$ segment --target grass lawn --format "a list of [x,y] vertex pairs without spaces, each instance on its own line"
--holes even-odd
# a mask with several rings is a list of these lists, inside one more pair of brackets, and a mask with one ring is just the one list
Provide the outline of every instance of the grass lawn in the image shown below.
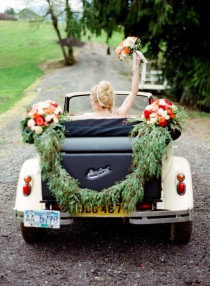
[[0,21],[0,35],[1,39],[0,44],[0,113],[1,113],[7,110],[23,96],[23,91],[35,81],[42,73],[41,69],[39,68],[39,64],[51,59],[57,58],[61,58],[62,56],[59,45],[55,42],[58,40],[51,24],[44,23],[42,24],[38,24],[26,22],[14,21]]

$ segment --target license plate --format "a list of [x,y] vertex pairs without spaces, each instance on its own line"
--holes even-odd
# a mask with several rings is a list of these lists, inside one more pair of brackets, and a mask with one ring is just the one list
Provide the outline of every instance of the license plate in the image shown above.
[[83,217],[81,216],[88,217],[125,217],[129,214],[125,212],[122,204],[116,204],[116,207],[115,207],[111,205],[107,207],[105,206],[99,207],[95,207],[89,208],[85,206],[83,206],[81,212],[78,212],[74,215],[77,216]]
[[31,227],[50,228],[60,228],[60,213],[59,211],[43,210],[39,211],[35,210],[25,210],[24,213],[24,226],[27,227]]

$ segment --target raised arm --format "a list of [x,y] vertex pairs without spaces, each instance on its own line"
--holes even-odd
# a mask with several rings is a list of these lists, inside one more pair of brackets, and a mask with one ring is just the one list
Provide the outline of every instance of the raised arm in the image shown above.
[[133,72],[132,82],[131,91],[127,97],[125,99],[122,105],[116,111],[117,114],[121,116],[125,116],[131,108],[134,102],[139,89],[139,69],[140,61],[141,59],[137,56],[136,62],[136,66],[134,71]]

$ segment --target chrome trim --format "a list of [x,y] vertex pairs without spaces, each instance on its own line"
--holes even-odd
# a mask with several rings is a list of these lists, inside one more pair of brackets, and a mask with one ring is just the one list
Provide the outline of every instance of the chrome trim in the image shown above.
[[[73,92],[65,94],[65,97],[72,98],[70,97],[81,96],[85,96],[90,95],[90,91],[84,91],[80,92]],[[152,96],[152,93],[148,92],[138,91],[137,95],[142,96],[144,96],[148,98],[149,100]],[[131,92],[129,91],[121,91],[115,90],[115,95],[120,95],[118,96],[128,94]]]
[[108,167],[102,168],[102,167],[97,170],[90,169],[87,175],[87,178],[90,180],[94,180],[102,177],[106,175],[111,173],[110,166],[106,166]]

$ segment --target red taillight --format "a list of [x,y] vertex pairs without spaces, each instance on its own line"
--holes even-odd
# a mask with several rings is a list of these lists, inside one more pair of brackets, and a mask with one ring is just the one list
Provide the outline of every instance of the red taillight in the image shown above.
[[29,196],[31,192],[31,187],[29,183],[25,183],[25,185],[23,185],[23,195],[25,196]]
[[141,203],[137,203],[136,208],[137,211],[147,210],[151,210],[152,208],[152,203],[144,202],[139,202]]
[[178,182],[177,185],[177,193],[180,195],[184,195],[186,190],[186,186],[184,182]]

